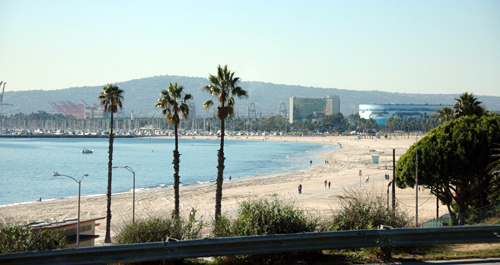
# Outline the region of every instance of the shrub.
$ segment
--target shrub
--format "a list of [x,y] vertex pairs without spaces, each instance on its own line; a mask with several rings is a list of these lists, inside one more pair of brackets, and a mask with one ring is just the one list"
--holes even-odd
[[[351,189],[353,190],[344,190],[344,194],[341,198],[341,208],[339,212],[334,214],[331,220],[325,222],[322,230],[336,231],[349,230],[372,229],[376,229],[381,225],[397,228],[409,227],[411,224],[411,220],[405,212],[400,211],[398,207],[393,211],[392,207],[387,208],[387,201],[382,197],[372,192],[367,192],[364,190]],[[361,249],[339,250],[333,252],[333,253],[346,255],[348,259],[353,262],[357,262],[366,258],[375,256],[381,259],[386,259],[388,253],[378,248],[363,248]],[[394,248],[399,252],[404,252],[406,248]]]
[[247,201],[240,204],[240,208],[237,216],[232,224],[228,217],[222,216],[218,226],[214,226],[212,233],[214,237],[246,236],[284,234],[294,233],[313,232],[317,225],[317,220],[310,220],[305,216],[304,211],[298,209],[292,205],[285,205],[280,201],[274,201],[270,202],[265,200],[263,201]]
[[234,232],[239,236],[265,235],[284,234],[309,232],[313,232],[317,225],[317,220],[308,220],[302,210],[297,209],[292,205],[285,205],[278,201],[274,201],[270,202],[266,200],[265,201],[251,202],[248,201],[241,204],[238,216],[233,225]]
[[117,237],[116,242],[118,244],[142,243],[163,241],[167,238],[174,238],[179,240],[192,239],[198,238],[203,224],[203,222],[196,224],[194,217],[187,221],[182,219],[178,219],[156,218],[145,220],[130,224],[124,227]]
[[19,226],[11,226],[7,225],[0,228],[0,253],[9,253],[24,252],[40,250],[47,250],[59,248],[63,248],[67,245],[66,238],[62,235],[48,230],[34,231],[30,228],[26,228]]
[[[306,217],[303,211],[298,209],[292,205],[286,205],[279,201],[274,201],[270,202],[265,200],[263,201],[248,201],[241,203],[237,216],[232,223],[228,217],[222,216],[219,221],[219,225],[213,227],[212,235],[216,237],[243,236],[267,235],[312,232],[314,232],[318,224],[317,220],[312,220]],[[242,263],[259,264],[291,264],[309,257],[310,252],[294,252],[290,253],[262,254],[241,256],[235,257],[224,257],[218,262],[223,264],[228,263],[238,263],[238,261]],[[319,252],[314,252],[315,256]]]
[[346,190],[341,202],[341,211],[337,214],[333,216],[329,229],[334,231],[366,229],[373,229],[383,225],[389,226],[396,228],[409,227],[412,222],[405,212],[400,211],[397,207],[394,211],[391,207],[387,209],[387,202],[382,197],[374,195],[373,193],[366,193],[362,191],[350,190]]
[[213,221],[212,237],[218,238],[221,237],[230,237],[235,236],[232,231],[231,226],[231,222],[229,218],[227,216],[223,215],[224,216],[220,216],[218,224],[214,222]]

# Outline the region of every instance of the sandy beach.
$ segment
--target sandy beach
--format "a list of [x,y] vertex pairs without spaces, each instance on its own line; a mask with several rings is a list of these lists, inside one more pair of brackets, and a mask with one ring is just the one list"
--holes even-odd
[[[276,199],[291,203],[304,210],[311,215],[319,217],[329,215],[339,207],[339,195],[343,194],[345,189],[363,189],[386,198],[388,181],[383,177],[388,173],[392,179],[392,152],[395,148],[396,160],[415,142],[415,137],[386,139],[357,139],[351,136],[303,137],[260,136],[240,137],[226,137],[227,140],[235,140],[309,142],[328,144],[341,144],[342,150],[322,154],[319,158],[321,162],[309,166],[309,161],[303,161],[310,167],[303,171],[242,180],[226,180],[230,176],[226,174],[223,189],[222,212],[234,216],[240,202],[247,200],[268,199],[272,200]],[[0,223],[19,224],[35,221],[51,222],[68,218],[77,218],[77,198],[70,198],[11,206],[0,207]],[[192,207],[197,210],[197,218],[206,222],[213,220],[215,205],[215,183],[210,184],[183,186],[180,190],[181,216],[187,218]],[[136,192],[136,220],[156,216],[169,216],[174,206],[174,194],[172,189]],[[112,237],[117,235],[119,228],[132,221],[132,193],[113,194],[112,201]],[[106,217],[106,195],[81,197],[81,219]],[[436,217],[436,198],[426,190],[419,193],[419,223]],[[415,189],[396,189],[396,198],[401,208],[411,216],[415,216],[416,194]],[[100,236],[96,241],[96,245],[103,245],[106,221],[101,219],[101,224],[95,230]],[[373,164],[371,155],[380,154],[379,164]],[[439,209],[439,215],[448,213],[444,206]],[[302,194],[298,194],[297,188],[300,183],[303,187]],[[331,182],[331,188],[325,188],[325,180]],[[214,167],[210,169],[215,171],[216,158],[214,155]],[[369,182],[364,181],[369,175]],[[362,177],[358,176],[361,169]]]

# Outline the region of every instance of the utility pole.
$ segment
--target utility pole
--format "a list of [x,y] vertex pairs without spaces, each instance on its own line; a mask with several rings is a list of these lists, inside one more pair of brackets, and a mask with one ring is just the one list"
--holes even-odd
[[392,189],[392,203],[393,211],[397,210],[396,209],[395,194],[395,188],[396,184],[395,179],[395,168],[396,164],[395,159],[395,149],[393,149],[393,177],[392,184],[393,182]]
[[415,224],[417,228],[418,226],[418,191],[419,193],[418,186],[418,140],[416,143],[416,222]]
[[[439,218],[439,199],[437,195],[436,195],[436,214],[436,218]],[[436,194],[439,194],[438,193],[438,191],[440,190],[436,189]]]

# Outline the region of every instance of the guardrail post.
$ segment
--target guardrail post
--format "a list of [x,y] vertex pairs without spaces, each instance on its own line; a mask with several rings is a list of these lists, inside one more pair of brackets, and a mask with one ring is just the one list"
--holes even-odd
[[392,258],[392,249],[391,242],[390,238],[386,237],[387,238],[382,237],[383,235],[382,236],[384,230],[393,230],[393,227],[389,226],[380,225],[379,228],[379,244],[381,245],[380,249],[381,253],[381,258],[384,260],[388,260]]
[[386,246],[388,247],[380,247],[381,253],[381,258],[384,260],[388,260],[392,258],[392,247]]

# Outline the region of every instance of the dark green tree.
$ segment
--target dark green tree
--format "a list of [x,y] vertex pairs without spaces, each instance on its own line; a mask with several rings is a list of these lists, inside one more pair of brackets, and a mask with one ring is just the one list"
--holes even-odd
[[[475,116],[466,116],[446,123],[430,131],[428,135],[409,148],[407,152],[399,159],[396,170],[396,184],[401,188],[414,187],[416,172],[416,152],[418,148],[418,184],[430,187],[433,194],[446,204],[451,215],[457,214],[459,218],[458,223],[463,224],[462,215],[474,201],[479,199],[483,194],[487,193],[494,179],[493,175],[488,172],[488,165],[492,160],[491,146],[495,143],[500,141],[500,117],[488,116],[479,117]],[[452,204],[456,204],[456,214],[453,209]]]
[[107,84],[100,93],[98,98],[105,111],[106,112],[110,113],[110,126],[108,160],[108,176],[107,199],[107,212],[105,243],[111,243],[110,231],[111,221],[111,212],[112,178],[112,169],[113,147],[114,136],[113,131],[113,123],[114,125],[113,117],[114,113],[117,113],[118,109],[122,109],[122,102],[124,98],[123,95],[124,91],[117,86],[112,84]]
[[494,178],[493,183],[490,189],[490,193],[488,195],[488,199],[491,201],[499,201],[500,199],[500,144],[495,144],[491,151],[492,153],[491,157],[492,161],[488,166],[488,173],[492,175]]
[[322,123],[324,127],[328,130],[328,129],[342,132],[345,131],[346,123],[344,117],[341,113],[337,113],[329,115],[328,115],[323,118]]
[[215,214],[215,218],[217,225],[221,214],[222,188],[223,181],[224,161],[225,160],[224,153],[225,119],[229,116],[234,116],[234,111],[235,97],[242,98],[247,98],[248,96],[247,91],[238,86],[240,78],[234,76],[235,72],[231,72],[226,65],[222,67],[219,65],[217,69],[217,75],[209,75],[209,85],[201,88],[201,92],[206,92],[213,96],[211,100],[207,100],[204,104],[204,108],[208,110],[212,106],[215,104],[213,100],[217,99],[218,104],[216,116],[220,121],[220,135],[221,139],[220,144],[220,148],[218,151],[218,167],[217,180]]
[[192,98],[191,94],[185,94],[183,91],[184,88],[181,84],[179,87],[176,81],[173,85],[170,81],[168,90],[162,90],[160,98],[154,108],[162,107],[162,114],[165,115],[168,123],[174,126],[175,147],[173,152],[174,184],[175,209],[174,210],[176,219],[179,219],[179,192],[180,178],[179,174],[180,162],[180,154],[178,150],[178,126],[181,120],[180,115],[186,120],[188,119],[189,111],[188,101]]
[[492,162],[488,165],[489,173],[492,174],[498,174],[500,171],[500,144],[496,144],[493,146],[497,147],[492,149],[492,156],[491,154]]

